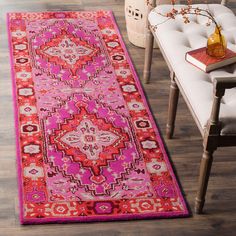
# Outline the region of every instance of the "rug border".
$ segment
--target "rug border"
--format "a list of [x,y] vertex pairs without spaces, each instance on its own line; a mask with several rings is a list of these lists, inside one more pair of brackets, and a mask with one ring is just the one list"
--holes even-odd
[[17,178],[18,188],[19,208],[18,206],[19,212],[19,219],[21,224],[24,224],[23,213],[23,193],[21,181],[22,177],[21,170],[21,162],[20,158],[21,158],[20,152],[19,133],[18,129],[19,127],[18,106],[16,94],[17,90],[16,89],[16,84],[14,66],[14,62],[12,44],[11,40],[10,23],[10,19],[9,14],[11,13],[7,13],[7,27],[8,39],[8,43],[10,55],[11,76],[12,90],[12,94],[14,110],[14,122],[15,132],[16,138],[15,136],[16,150],[17,159],[16,157],[17,171]]
[[[164,141],[161,135],[158,127],[155,121],[142,86],[141,83],[129,54],[125,43],[120,31],[113,12],[112,10],[101,10],[107,12],[110,16],[113,24],[117,33],[119,40],[123,49],[132,73],[137,84],[136,84],[138,88],[152,125],[156,133],[156,137],[171,175],[175,184],[177,185],[176,189],[179,195],[181,201],[183,205],[184,211],[178,212],[170,212],[134,214],[130,215],[109,216],[103,216],[69,217],[62,217],[58,218],[56,217],[46,218],[24,219],[23,192],[21,180],[22,180],[21,162],[21,158],[19,137],[19,133],[18,129],[19,127],[18,106],[16,92],[17,92],[16,85],[14,66],[14,61],[11,38],[10,23],[10,17],[9,15],[14,12],[7,12],[7,21],[8,43],[10,55],[11,76],[12,84],[12,90],[14,111],[16,143],[16,154],[17,174],[19,206],[19,219],[21,224],[34,224],[57,223],[71,223],[75,222],[86,223],[91,222],[123,220],[152,219],[164,219],[177,217],[181,218],[189,216],[189,211],[187,206],[186,201],[183,196],[183,191],[181,191],[179,181],[177,181],[177,175],[178,174],[174,173],[170,158],[165,149]],[[37,12],[35,13],[54,12],[66,12],[64,11],[45,11],[41,12]],[[97,12],[100,10],[89,10],[88,12]],[[77,12],[75,11],[65,11],[68,12]],[[18,13],[25,13],[23,11]]]

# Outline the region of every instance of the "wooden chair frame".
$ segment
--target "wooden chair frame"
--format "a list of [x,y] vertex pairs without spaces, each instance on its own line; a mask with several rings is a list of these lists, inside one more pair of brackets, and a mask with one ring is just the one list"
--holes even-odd
[[[215,78],[213,84],[213,102],[211,114],[208,121],[207,126],[205,129],[202,128],[199,121],[196,116],[191,106],[189,101],[175,75],[174,71],[171,66],[165,54],[165,51],[162,49],[158,39],[150,26],[148,21],[145,55],[145,60],[143,78],[145,83],[149,83],[151,65],[152,59],[153,43],[154,37],[164,58],[167,64],[170,71],[170,77],[171,81],[169,99],[168,116],[166,130],[166,134],[168,139],[172,138],[174,132],[174,128],[177,108],[178,103],[179,91],[180,91],[198,127],[203,138],[203,153],[200,165],[200,170],[198,184],[198,189],[197,194],[195,200],[195,212],[198,214],[202,213],[203,207],[204,205],[206,192],[212,164],[213,160],[213,152],[219,147],[236,146],[236,136],[221,136],[221,124],[219,120],[219,116],[221,100],[224,95],[226,89],[230,89],[236,86],[236,77],[226,78],[223,77],[219,78]],[[148,14],[156,5],[156,0],[150,0],[148,8]],[[222,0],[221,4],[225,5],[227,0]]]

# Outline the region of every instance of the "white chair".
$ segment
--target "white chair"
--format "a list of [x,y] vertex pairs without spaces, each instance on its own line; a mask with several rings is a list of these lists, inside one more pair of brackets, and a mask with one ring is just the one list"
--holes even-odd
[[[195,201],[195,213],[202,213],[213,157],[213,153],[218,147],[229,146],[236,146],[236,64],[231,65],[208,73],[205,73],[185,61],[185,53],[194,49],[206,46],[207,37],[214,31],[214,26],[206,27],[207,18],[201,17],[191,16],[191,23],[184,24],[182,17],[162,23],[165,17],[156,14],[155,10],[164,14],[172,9],[172,5],[160,5],[155,8],[155,0],[150,1],[148,18],[149,26],[147,32],[147,36],[144,71],[144,82],[149,82],[153,46],[153,35],[157,43],[169,68],[171,80],[167,126],[166,128],[167,138],[171,138],[173,134],[179,93],[179,90],[183,96],[203,138],[203,153],[200,168],[198,191]],[[223,30],[222,32],[226,37],[229,49],[236,51],[236,18],[232,11],[224,6],[226,1],[222,1],[221,4],[203,4],[195,5],[201,8],[205,8],[209,7],[215,18],[221,26]],[[183,5],[176,5],[176,8],[183,7]]]

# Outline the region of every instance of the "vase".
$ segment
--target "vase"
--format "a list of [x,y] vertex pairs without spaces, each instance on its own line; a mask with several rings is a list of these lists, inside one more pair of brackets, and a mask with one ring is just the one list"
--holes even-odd
[[224,36],[221,32],[221,27],[216,26],[215,28],[215,32],[209,36],[208,40],[207,41],[207,54],[210,56],[218,58],[224,58],[226,54],[227,44],[227,43]]

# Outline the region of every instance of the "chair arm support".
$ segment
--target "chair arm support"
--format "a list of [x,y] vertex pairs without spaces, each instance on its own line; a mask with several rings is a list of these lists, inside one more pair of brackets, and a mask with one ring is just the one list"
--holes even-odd
[[204,133],[204,145],[207,151],[208,150],[214,150],[218,145],[218,140],[220,133],[221,128],[221,124],[219,120],[219,116],[220,110],[221,100],[224,95],[226,89],[230,89],[234,87],[236,87],[236,77],[215,77],[213,81],[213,101],[211,113],[206,129]]
[[218,93],[219,95],[223,96],[224,94],[225,89],[230,89],[236,87],[236,77],[215,77],[213,82],[214,88],[214,92],[217,96]]

